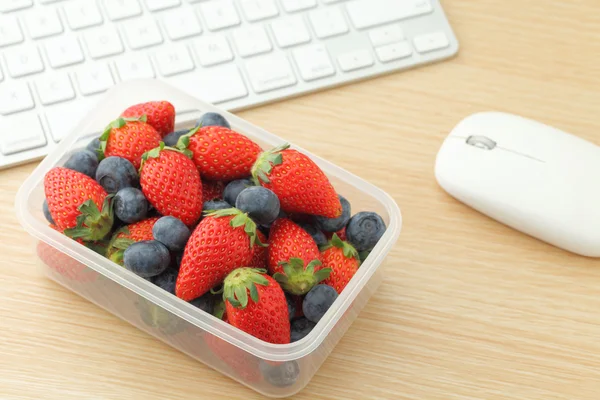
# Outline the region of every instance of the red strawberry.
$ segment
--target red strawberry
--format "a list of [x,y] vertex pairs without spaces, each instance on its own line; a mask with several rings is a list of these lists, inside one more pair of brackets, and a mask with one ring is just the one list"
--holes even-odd
[[228,370],[232,370],[234,374],[243,379],[244,382],[251,383],[259,382],[262,378],[259,368],[259,362],[257,357],[222,339],[215,335],[207,335],[205,341],[207,345],[216,357],[227,365]]
[[113,210],[111,204],[112,196],[108,196],[104,189],[93,179],[77,171],[61,167],[54,167],[44,176],[44,191],[50,213],[58,229],[70,237],[77,238],[87,241],[94,241],[103,239],[111,230],[113,222]]
[[177,296],[187,302],[201,296],[220,283],[231,271],[240,266],[249,265],[253,257],[253,246],[263,244],[258,237],[255,223],[239,210],[232,208],[231,209],[219,210],[209,214],[199,223],[192,233],[185,248],[181,263],[175,291]]
[[161,141],[160,146],[144,154],[140,177],[140,183],[143,193],[156,210],[164,216],[173,216],[179,219],[189,226],[195,224],[201,216],[203,203],[202,194],[202,185],[199,174],[192,161],[184,154],[175,149],[167,147]]
[[275,344],[285,344],[290,343],[290,326],[287,303],[283,290],[273,278],[257,269],[249,268],[238,268],[229,274],[224,280],[223,295],[226,307],[228,322],[232,325],[264,341]]
[[280,283],[284,290],[295,295],[301,295],[306,293],[315,285],[327,277],[330,271],[321,266],[319,249],[313,238],[303,229],[288,218],[280,218],[273,223],[270,230],[268,253],[268,271]]
[[323,283],[332,287],[340,294],[357,271],[360,265],[358,253],[354,247],[347,242],[343,241],[335,233],[322,253],[322,260],[324,265],[331,269],[331,275]]
[[[346,227],[344,227],[336,232],[335,232],[342,241],[346,241],[347,240],[346,233]],[[328,240],[331,240],[333,236],[334,233],[332,232],[325,232],[325,234]]]
[[152,229],[155,223],[160,218],[156,217],[152,217],[123,227],[113,234],[113,236],[108,246],[106,257],[118,264],[123,266],[123,253],[132,243],[142,241],[153,240]]
[[152,101],[134,105],[126,109],[121,116],[125,118],[137,118],[147,115],[147,123],[150,125],[163,137],[174,131],[175,117],[175,109],[173,105],[167,101]]
[[[267,247],[262,246],[258,245],[254,245],[253,250],[252,260],[247,266],[260,269],[267,269]],[[261,243],[267,243],[267,239],[265,235],[261,231],[257,230],[256,233],[258,238]]]
[[146,118],[127,119],[120,117],[108,125],[100,138],[102,157],[117,156],[127,159],[138,169],[141,163],[141,158],[144,153],[158,146],[161,138],[157,131],[150,125],[145,122]]
[[250,175],[253,166],[262,150],[259,146],[247,137],[227,128],[215,126],[208,126],[195,128],[180,138],[177,147],[181,149],[188,148],[193,154],[193,159],[203,179],[227,181],[244,178]]
[[217,199],[222,199],[225,185],[222,181],[208,181],[202,180],[202,197],[204,202]]
[[283,211],[292,214],[296,213],[317,215],[329,218],[338,218],[342,213],[342,206],[339,198],[334,188],[325,174],[309,157],[293,149],[289,149],[289,145],[285,144],[261,154],[253,167],[252,172],[255,182],[273,191],[278,197]]

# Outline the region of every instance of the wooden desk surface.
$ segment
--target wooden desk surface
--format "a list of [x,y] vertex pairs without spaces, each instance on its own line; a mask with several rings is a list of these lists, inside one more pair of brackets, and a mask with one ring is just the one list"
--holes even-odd
[[[436,184],[433,174],[434,157],[445,135],[462,118],[474,112],[492,109],[517,113],[554,125],[600,144],[600,3],[596,0],[452,0],[442,1],[462,45],[459,55],[450,61],[244,112],[240,115],[381,186],[397,200],[403,211],[405,229],[386,263],[387,279],[308,386],[295,398],[302,399],[597,399],[600,382],[600,261],[574,256],[507,228],[450,199]],[[0,265],[0,399],[212,399],[224,392],[227,399],[254,399],[260,396],[136,329],[37,274],[28,236],[22,231],[13,214],[13,198],[18,186],[35,166],[31,164],[0,172]]]

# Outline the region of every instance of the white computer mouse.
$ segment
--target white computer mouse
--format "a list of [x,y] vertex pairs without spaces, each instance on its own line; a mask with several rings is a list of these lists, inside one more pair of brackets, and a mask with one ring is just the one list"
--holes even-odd
[[600,147],[592,143],[545,124],[518,116],[500,112],[484,112],[472,115],[461,121],[446,138],[436,158],[435,175],[440,186],[452,196],[484,214],[506,225],[558,247],[585,256],[600,257]]

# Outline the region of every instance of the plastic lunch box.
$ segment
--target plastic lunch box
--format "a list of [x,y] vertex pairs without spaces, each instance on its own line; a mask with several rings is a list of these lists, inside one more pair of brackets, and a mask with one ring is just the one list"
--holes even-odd
[[[402,222],[400,209],[390,196],[378,188],[340,168],[293,145],[292,146],[310,156],[326,173],[337,191],[351,201],[353,213],[363,210],[375,211],[381,215],[387,226],[386,232],[345,289],[330,309],[309,335],[298,342],[285,345],[276,345],[264,342],[202,311],[50,228],[42,213],[44,175],[50,168],[63,164],[72,152],[82,148],[112,120],[130,105],[146,101],[164,99],[174,103],[178,114],[176,124],[177,129],[192,127],[196,118],[203,113],[210,111],[221,113],[230,121],[233,129],[248,136],[267,150],[286,141],[227,112],[156,80],[139,80],[118,85],[105,94],[89,114],[83,117],[78,125],[39,165],[21,186],[16,197],[16,213],[24,229],[34,237],[40,267],[45,275],[83,297],[194,358],[264,395],[271,397],[285,397],[293,395],[305,387],[380,284],[382,277],[381,264],[399,236]],[[261,376],[259,365],[266,363],[273,366],[293,364],[300,372],[294,384],[282,387],[269,381]]]

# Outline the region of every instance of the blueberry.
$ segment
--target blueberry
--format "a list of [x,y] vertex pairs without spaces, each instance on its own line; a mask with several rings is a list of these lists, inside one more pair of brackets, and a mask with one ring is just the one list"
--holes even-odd
[[152,278],[151,281],[157,286],[174,295],[175,295],[175,290],[176,282],[178,274],[178,270],[174,268],[169,267],[165,271],[158,275]]
[[183,251],[191,233],[189,228],[180,220],[172,216],[164,216],[157,220],[153,226],[152,231],[154,239],[162,243],[171,251]]
[[123,257],[125,268],[142,277],[151,277],[159,275],[167,269],[170,263],[170,254],[168,249],[161,243],[154,240],[144,241],[132,243],[125,251]]
[[177,143],[180,137],[188,133],[190,131],[186,129],[185,130],[181,130],[172,132],[167,135],[163,138],[163,142],[164,142],[166,146],[174,147]]
[[287,293],[285,293],[287,303],[289,320],[293,319],[296,313],[296,302],[295,298],[291,295]]
[[276,387],[288,387],[294,384],[297,380],[300,373],[300,369],[298,363],[294,360],[281,363],[283,364],[273,365],[261,359],[259,362],[259,369],[267,382]]
[[87,150],[83,150],[75,153],[71,155],[64,165],[64,167],[73,170],[80,172],[92,178],[96,177],[95,176],[96,170],[98,167],[98,160],[97,155]]
[[304,316],[309,320],[317,324],[319,321],[331,306],[337,298],[338,294],[333,287],[323,284],[318,284],[313,287],[306,295],[303,301],[303,305],[302,305]]
[[231,129],[229,122],[221,115],[217,113],[211,112],[207,112],[197,121],[197,125],[203,126],[219,126]]
[[86,150],[89,151],[97,156],[99,151],[101,147],[101,144],[99,138],[97,137],[90,141],[86,147]]
[[45,217],[50,224],[54,225],[55,223],[49,210],[47,201],[45,200],[44,199],[43,206],[43,212]]
[[300,340],[309,334],[316,325],[317,324],[313,322],[304,317],[301,317],[291,322],[291,342],[295,342]]
[[235,207],[248,215],[256,224],[266,225],[270,224],[278,217],[280,209],[280,203],[278,197],[269,189],[259,186],[252,186],[241,191],[236,200]]
[[214,306],[214,296],[209,292],[200,297],[193,300],[189,302],[189,303],[210,314],[214,313],[213,312]]
[[180,267],[184,252],[182,251],[180,252],[174,252],[172,255],[172,260],[171,267],[179,271]]
[[99,164],[96,173],[96,179],[101,186],[109,193],[116,193],[121,189],[127,187],[139,187],[138,174],[132,163],[126,159],[120,157],[112,156],[102,160]]
[[225,201],[231,205],[232,207],[235,206],[238,195],[245,189],[249,187],[254,186],[253,182],[249,179],[241,179],[232,181],[225,187],[223,195]]
[[372,250],[384,233],[386,229],[385,221],[376,213],[372,212],[359,212],[352,217],[349,221],[346,228],[346,233],[347,241],[354,246],[358,252],[368,251]]
[[336,232],[343,228],[348,222],[351,216],[351,206],[349,202],[342,196],[338,195],[343,208],[342,216],[335,218],[328,218],[320,216],[315,216],[314,218],[316,226],[320,228],[323,232]]
[[212,200],[204,202],[203,206],[203,210],[212,210],[227,209],[232,207],[230,204],[224,201],[220,200]]
[[299,223],[299,227],[300,225],[308,234],[312,236],[318,247],[319,246],[326,245],[328,241],[327,238],[324,233],[313,225],[309,223],[303,222],[305,223]]
[[141,190],[131,187],[125,187],[117,192],[113,200],[114,211],[117,217],[122,221],[128,224],[134,223],[143,220],[147,216],[149,204]]

